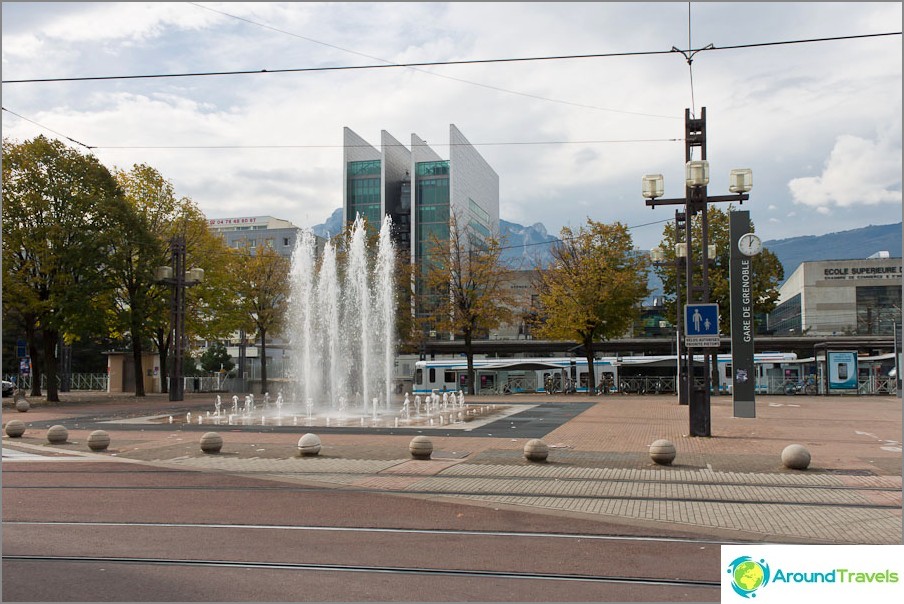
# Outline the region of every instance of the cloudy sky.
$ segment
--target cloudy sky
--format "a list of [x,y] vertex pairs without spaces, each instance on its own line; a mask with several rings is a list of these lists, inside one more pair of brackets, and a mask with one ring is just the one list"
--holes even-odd
[[[541,222],[551,233],[592,220],[628,223],[639,248],[655,246],[674,207],[646,208],[639,187],[644,173],[663,173],[668,197],[683,197],[684,113],[706,107],[712,195],[727,194],[727,175],[732,168],[751,167],[755,186],[745,206],[764,240],[818,234],[902,220],[902,48],[900,35],[731,49],[724,47],[901,32],[902,3],[651,3],[591,2],[569,3],[50,3],[6,2],[2,3],[2,135],[20,142],[40,134],[71,139],[89,147],[105,166],[127,169],[139,162],[154,166],[211,218],[272,215],[306,228],[323,222],[342,202],[342,128],[347,126],[377,146],[383,129],[405,143],[414,132],[448,158],[449,123],[458,126],[500,175],[501,218],[526,225]],[[25,83],[17,80],[275,70],[625,53],[629,56],[439,66]],[[691,67],[676,49],[699,49],[711,44],[717,48],[695,53]]]

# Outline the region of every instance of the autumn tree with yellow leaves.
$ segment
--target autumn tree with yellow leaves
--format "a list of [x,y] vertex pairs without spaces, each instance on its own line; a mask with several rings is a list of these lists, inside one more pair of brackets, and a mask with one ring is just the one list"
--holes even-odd
[[536,332],[539,337],[549,339],[574,340],[582,345],[588,364],[590,392],[596,389],[594,365],[595,343],[623,336],[639,315],[641,302],[649,293],[647,282],[648,258],[634,249],[631,235],[626,226],[620,223],[606,224],[587,219],[587,224],[576,232],[567,227],[562,229],[559,242],[552,247],[553,260],[547,268],[537,270],[536,278],[540,307]]

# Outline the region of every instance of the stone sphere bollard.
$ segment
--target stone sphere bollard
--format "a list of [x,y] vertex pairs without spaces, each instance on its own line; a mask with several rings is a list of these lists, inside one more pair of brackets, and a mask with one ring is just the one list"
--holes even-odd
[[25,433],[26,427],[24,423],[20,420],[11,420],[5,425],[5,430],[7,435],[12,438],[16,438],[20,437]]
[[656,463],[662,465],[670,465],[674,460],[676,456],[676,450],[675,446],[671,441],[664,439],[660,439],[653,442],[650,446],[649,453],[652,460]]
[[430,460],[433,450],[433,445],[431,440],[425,436],[416,436],[411,441],[409,445],[409,451],[413,459]]
[[28,412],[30,408],[28,401],[23,398],[19,398],[15,403],[15,407],[18,412]]
[[298,442],[298,448],[301,456],[317,456],[321,450],[321,439],[316,435],[311,433],[307,433],[300,438]]
[[202,452],[210,454],[219,453],[223,444],[223,439],[217,432],[207,432],[200,438],[200,445]]
[[539,439],[531,439],[524,445],[523,454],[527,460],[537,462],[542,461],[546,461],[548,457],[549,449],[546,443]]
[[782,462],[784,466],[790,469],[804,470],[808,468],[811,460],[811,456],[809,452],[804,446],[797,444],[791,444],[784,448],[781,455]]
[[62,444],[67,442],[68,438],[68,430],[62,425],[55,425],[48,429],[46,437],[48,442],[52,444]]
[[102,430],[95,430],[88,435],[87,444],[92,451],[103,451],[107,449],[110,443],[110,437],[108,433]]

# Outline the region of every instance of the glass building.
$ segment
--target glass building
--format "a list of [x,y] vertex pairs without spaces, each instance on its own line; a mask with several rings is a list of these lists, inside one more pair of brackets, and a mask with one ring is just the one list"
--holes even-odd
[[469,142],[455,125],[450,125],[448,158],[443,158],[415,134],[411,134],[410,145],[406,146],[382,130],[379,150],[349,128],[344,128],[343,215],[346,223],[353,222],[359,214],[377,230],[384,216],[392,217],[394,239],[398,249],[410,255],[411,262],[424,270],[429,260],[429,248],[436,242],[449,240],[449,218],[454,215],[463,220],[472,239],[478,241],[499,230],[499,176]]

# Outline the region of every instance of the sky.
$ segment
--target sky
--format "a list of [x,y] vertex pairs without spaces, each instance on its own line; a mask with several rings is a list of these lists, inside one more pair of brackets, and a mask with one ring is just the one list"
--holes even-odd
[[[449,125],[454,123],[500,175],[500,218],[525,225],[542,223],[552,235],[593,221],[628,224],[636,246],[645,250],[660,242],[664,222],[674,219],[675,206],[647,207],[640,191],[643,174],[664,174],[666,198],[684,197],[684,111],[698,117],[706,107],[710,195],[728,195],[728,173],[735,168],[753,169],[753,189],[744,205],[762,240],[821,234],[902,221],[902,35],[788,44],[772,43],[901,32],[902,3],[667,2],[383,3],[68,3],[2,2],[2,134],[19,143],[43,133],[93,155],[111,170],[147,163],[172,182],[178,196],[189,196],[209,218],[271,215],[304,228],[323,223],[342,202],[342,133],[346,126],[379,148],[381,129],[406,143],[414,132],[444,158],[449,158]],[[20,80],[303,69],[320,71],[15,83]],[[623,55],[455,65],[327,70],[321,68],[565,56]]]

